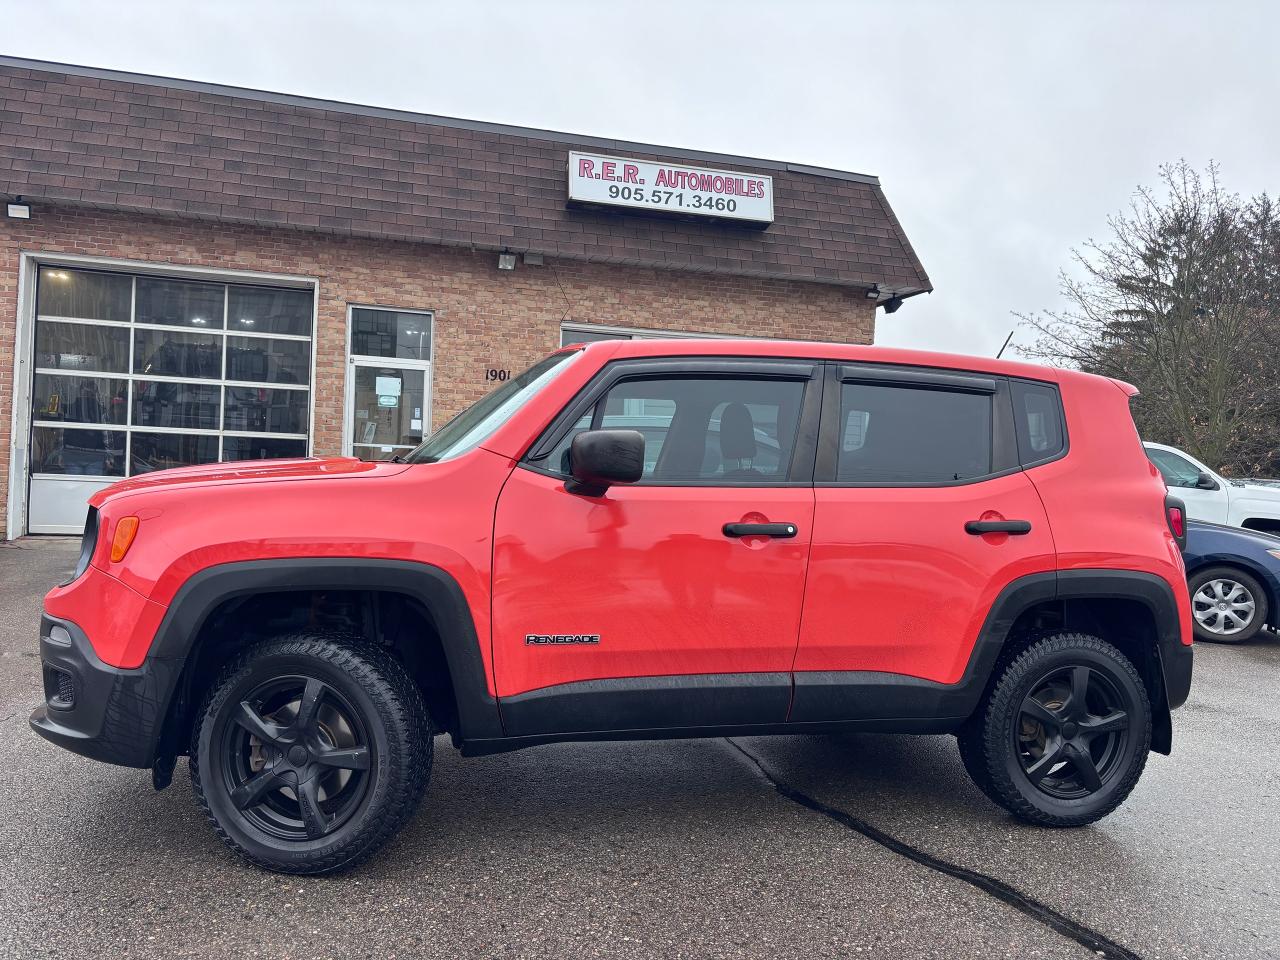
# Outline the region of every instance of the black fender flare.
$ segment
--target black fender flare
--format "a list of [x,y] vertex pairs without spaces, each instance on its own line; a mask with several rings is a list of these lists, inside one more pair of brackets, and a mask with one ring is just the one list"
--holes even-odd
[[[183,681],[178,679],[200,632],[214,610],[229,599],[263,593],[322,590],[375,591],[405,594],[419,601],[434,621],[449,669],[458,712],[460,738],[503,736],[496,698],[489,692],[488,678],[473,617],[460,585],[452,575],[438,567],[415,561],[355,557],[351,558],[282,558],[232,562],[208,567],[191,576],[175,594],[157,632],[147,659],[170,664],[169,675],[175,678],[160,707],[160,716],[169,717]],[[165,732],[156,731],[161,736],[156,748],[158,756],[171,753],[174,745],[164,743]]]

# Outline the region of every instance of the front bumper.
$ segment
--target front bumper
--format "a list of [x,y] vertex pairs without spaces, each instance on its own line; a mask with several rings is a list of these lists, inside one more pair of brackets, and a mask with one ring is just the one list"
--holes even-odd
[[46,702],[34,711],[29,721],[33,730],[47,740],[83,756],[119,765],[146,768],[153,766],[164,713],[177,673],[171,661],[152,659],[136,669],[119,669],[100,661],[83,630],[72,621],[44,615],[41,619],[40,652],[46,683]]

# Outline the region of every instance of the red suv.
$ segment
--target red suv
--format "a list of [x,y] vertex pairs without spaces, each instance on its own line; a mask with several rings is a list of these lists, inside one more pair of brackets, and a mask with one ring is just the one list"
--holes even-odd
[[372,853],[408,820],[428,780],[435,735],[446,732],[464,754],[486,754],[556,741],[860,731],[957,735],[964,765],[988,797],[1032,824],[1072,827],[1102,818],[1131,792],[1151,750],[1170,752],[1170,711],[1188,697],[1192,660],[1189,602],[1179,545],[1183,515],[1144,453],[1127,411],[1132,388],[1110,379],[1007,362],[861,347],[749,341],[606,341],[557,351],[458,416],[402,461],[373,463],[341,458],[224,464],[166,471],[122,482],[94,496],[75,575],[47,595],[40,639],[46,698],[30,722],[46,739],[99,760],[152,769],[157,789],[169,782],[177,755],[188,754],[195,795],[224,841],[250,861],[273,870],[314,874],[348,867]]

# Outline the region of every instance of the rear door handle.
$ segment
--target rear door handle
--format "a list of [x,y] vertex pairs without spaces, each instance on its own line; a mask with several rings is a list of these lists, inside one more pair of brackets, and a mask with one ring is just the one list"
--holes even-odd
[[1031,531],[1032,527],[1030,521],[1020,520],[973,520],[965,522],[965,531],[970,534],[977,535],[992,533],[1004,533],[1014,535],[1025,535]]
[[773,523],[757,523],[739,522],[724,524],[722,530],[725,536],[732,537],[763,536],[777,538],[791,538],[796,536],[797,528],[795,524],[783,522]]

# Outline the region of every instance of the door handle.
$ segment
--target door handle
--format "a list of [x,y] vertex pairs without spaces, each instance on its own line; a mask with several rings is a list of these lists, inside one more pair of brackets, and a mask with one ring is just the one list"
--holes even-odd
[[979,535],[990,533],[1004,533],[1012,535],[1025,535],[1031,531],[1032,527],[1030,521],[1020,520],[973,520],[965,522],[965,531],[970,534]]
[[723,524],[722,533],[728,537],[763,536],[777,538],[791,538],[796,536],[797,528],[795,524],[786,522],[770,523],[759,523],[740,522]]

